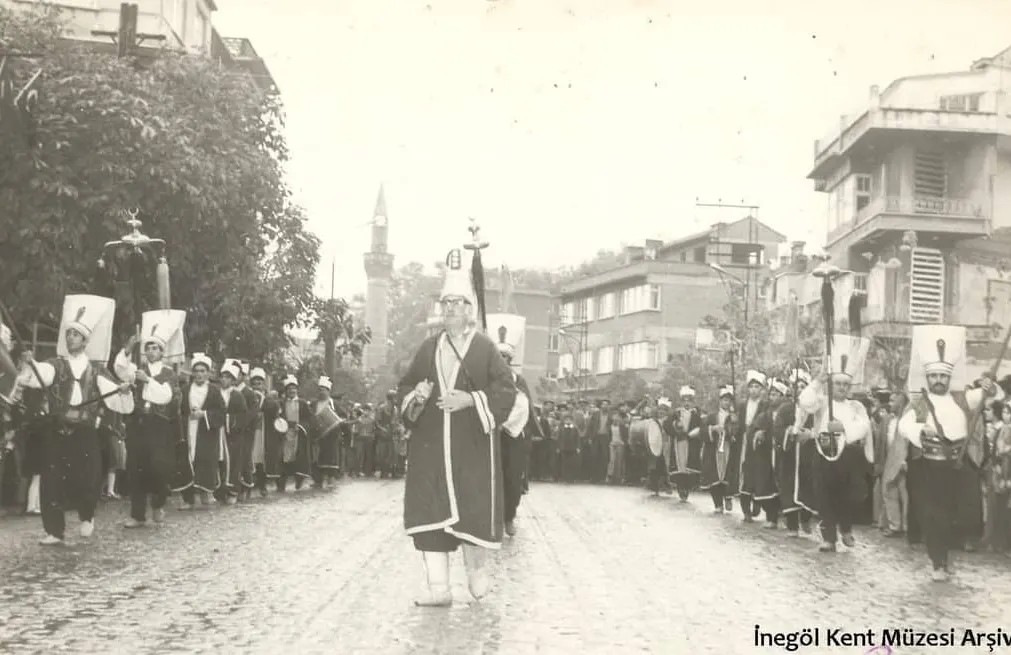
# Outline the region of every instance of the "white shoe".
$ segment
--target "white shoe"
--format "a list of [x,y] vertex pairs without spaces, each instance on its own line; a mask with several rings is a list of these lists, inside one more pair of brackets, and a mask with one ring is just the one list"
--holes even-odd
[[941,568],[942,569],[934,569],[932,572],[931,578],[933,582],[947,582],[949,579],[949,573],[945,569]]
[[154,523],[163,523],[165,518],[165,512],[163,508],[159,508],[152,511],[152,519]]
[[[124,521],[123,527],[128,529],[139,528],[145,527],[146,523],[143,521],[139,521],[131,517]],[[83,523],[82,525],[82,534],[83,532]]]
[[426,575],[427,593],[414,601],[416,606],[423,607],[448,607],[452,605],[452,595],[449,583],[449,553],[422,552],[423,559]]
[[64,543],[63,541],[64,540],[48,534],[38,542],[42,545],[60,545]]
[[475,599],[479,600],[487,594],[490,588],[490,579],[487,573],[485,565],[485,553],[483,548],[468,544],[464,544],[463,549],[465,568],[467,572],[468,582],[468,588]]
[[82,521],[80,527],[80,533],[81,537],[87,538],[91,537],[94,531],[94,519],[89,521]]

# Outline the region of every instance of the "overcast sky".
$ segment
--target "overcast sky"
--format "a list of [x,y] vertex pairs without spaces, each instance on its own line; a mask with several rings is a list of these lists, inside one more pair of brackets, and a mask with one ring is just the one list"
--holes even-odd
[[696,209],[695,200],[759,205],[758,217],[788,236],[821,246],[825,236],[825,198],[806,177],[813,161],[813,141],[829,134],[841,115],[865,107],[870,87],[904,75],[961,70],[1011,44],[1011,3],[1004,0],[853,0],[846,2],[727,0],[717,3],[638,0],[219,0],[214,22],[222,36],[247,36],[274,74],[287,106],[291,183],[324,244],[320,287],[329,290],[330,260],[336,258],[338,296],[364,290],[363,258],[378,187],[384,183],[390,223],[390,249],[398,266],[410,261],[435,262],[466,238],[467,217],[476,216],[492,246],[488,258],[515,267],[550,267],[581,262],[599,250],[653,238],[672,239],[745,214],[740,210]]

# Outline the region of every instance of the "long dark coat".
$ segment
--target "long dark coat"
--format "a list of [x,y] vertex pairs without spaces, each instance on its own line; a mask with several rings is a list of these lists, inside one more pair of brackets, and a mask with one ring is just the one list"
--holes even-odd
[[[511,372],[492,341],[484,334],[474,331],[459,352],[462,362],[458,361],[448,371],[442,367],[440,351],[451,347],[444,333],[428,338],[420,347],[409,369],[399,385],[398,394],[405,409],[410,405],[417,383],[427,380],[433,383],[433,389],[419,416],[413,417],[404,412],[404,422],[411,434],[405,490],[404,522],[408,534],[443,530],[475,545],[498,549],[501,543],[503,528],[503,505],[501,451],[494,429],[506,420],[517,393]],[[449,414],[439,410],[436,404],[444,389],[455,389],[470,393],[475,406]]]

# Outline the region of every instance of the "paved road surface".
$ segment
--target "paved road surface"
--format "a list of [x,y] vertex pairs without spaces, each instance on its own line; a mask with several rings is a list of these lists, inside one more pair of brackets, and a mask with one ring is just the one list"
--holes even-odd
[[[995,555],[959,555],[957,582],[943,587],[927,581],[927,558],[900,543],[860,530],[856,548],[831,556],[818,554],[814,539],[791,540],[733,518],[712,516],[704,495],[683,506],[670,498],[654,499],[638,489],[538,484],[522,502],[518,536],[507,543],[495,564],[497,580],[489,597],[480,603],[470,601],[461,562],[453,561],[455,605],[449,610],[414,608],[411,601],[423,585],[419,557],[401,531],[402,482],[356,480],[332,492],[304,491],[247,505],[186,513],[172,511],[165,527],[127,531],[118,526],[128,510],[124,502],[104,504],[91,542],[76,537],[77,519],[68,513],[70,541],[66,547],[43,549],[35,544],[41,529],[37,518],[0,518],[0,652],[147,653],[633,653],[740,653],[785,651],[753,648],[755,623],[770,631],[798,630],[805,627],[909,627],[938,630],[964,626],[995,629],[1011,617],[1011,561]],[[863,653],[862,648],[800,650],[804,653]],[[897,649],[895,653],[928,653],[929,649]],[[948,655],[968,651],[957,648],[937,650]]]

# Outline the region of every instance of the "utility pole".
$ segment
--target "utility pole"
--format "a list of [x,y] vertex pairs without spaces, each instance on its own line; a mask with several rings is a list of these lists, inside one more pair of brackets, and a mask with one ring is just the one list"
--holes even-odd
[[106,36],[112,39],[113,43],[117,45],[117,53],[119,57],[125,57],[134,54],[135,49],[148,40],[163,41],[167,38],[162,34],[156,34],[138,33],[138,5],[133,3],[120,3],[119,26],[118,31],[92,30],[92,36]]
[[[715,203],[706,203],[696,202],[696,207],[729,208],[744,209],[748,210],[748,243],[749,247],[747,264],[745,268],[744,291],[743,326],[744,333],[741,342],[741,365],[746,367],[746,336],[749,320],[749,313],[751,289],[751,275],[752,265],[751,258],[753,253],[750,247],[755,242],[755,225],[760,207],[755,205],[742,204],[723,203],[721,198]],[[722,243],[717,240],[717,244]]]

